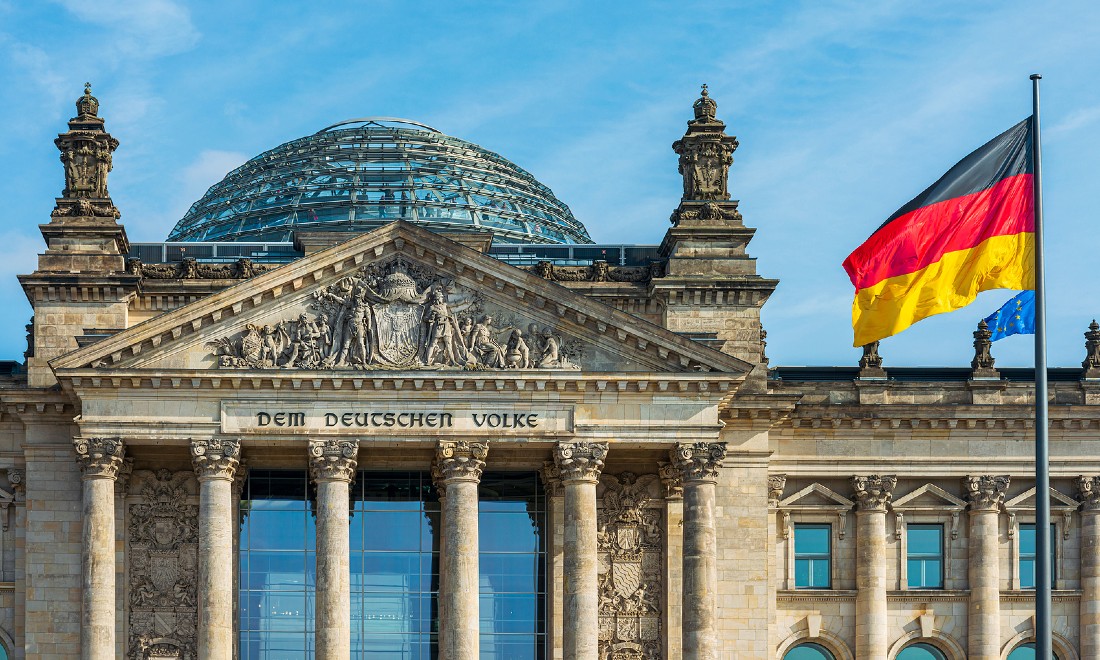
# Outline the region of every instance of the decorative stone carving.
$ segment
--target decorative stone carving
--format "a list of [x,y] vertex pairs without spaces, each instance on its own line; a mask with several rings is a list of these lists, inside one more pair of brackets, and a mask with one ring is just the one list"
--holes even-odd
[[883,360],[879,352],[880,341],[875,341],[862,346],[863,353],[859,363],[860,370],[859,374],[859,378],[886,378],[886,371],[882,368]]
[[[118,213],[109,199],[107,184],[107,176],[112,167],[112,152],[120,145],[117,140],[104,131],[104,120],[97,116],[99,102],[91,93],[90,83],[86,83],[84,94],[76,103],[78,115],[69,121],[69,131],[58,136],[55,141],[65,173],[65,188],[54,212],[54,216],[118,217]],[[88,201],[97,199],[98,203]]]
[[782,498],[783,491],[784,491],[787,478],[785,474],[780,474],[776,475],[768,475],[768,482],[769,489],[768,494],[768,500],[770,508],[777,508],[779,502]]
[[962,479],[963,484],[971,510],[988,510],[997,511],[1004,500],[1006,491],[1010,483],[1010,477],[1006,475],[994,476],[986,475],[967,476]]
[[1083,378],[1092,379],[1100,379],[1100,326],[1094,318],[1089,326],[1089,330],[1084,333],[1086,340],[1086,356],[1082,364],[1084,371]]
[[547,497],[553,497],[562,496],[564,492],[562,487],[561,472],[555,461],[545,461],[539,471],[544,488]]
[[489,449],[488,442],[475,442],[464,440],[456,441],[440,441],[437,446],[436,453],[436,462],[444,484],[456,481],[479,481],[485,464]]
[[240,460],[240,439],[218,438],[210,439],[194,439],[191,443],[191,451],[192,461],[196,475],[200,481],[207,479],[222,479],[229,480],[233,479]]
[[25,497],[25,488],[26,490],[25,478],[26,474],[24,469],[20,468],[9,468],[7,471],[7,476],[13,492],[16,501],[22,501]]
[[604,488],[597,520],[597,546],[600,556],[598,564],[599,624],[599,657],[627,660],[656,660],[661,658],[661,587],[663,583],[662,515],[657,494],[659,476],[653,474],[638,476],[628,471],[616,476],[604,475],[599,479]]
[[892,492],[898,480],[895,475],[869,475],[867,476],[854,476],[850,479],[853,492],[853,498],[856,502],[857,510],[868,511],[880,511],[885,512],[887,504],[892,497]]
[[704,84],[700,97],[693,105],[695,118],[688,122],[688,129],[683,138],[675,142],[672,147],[679,156],[679,172],[683,176],[684,200],[728,200],[730,196],[728,190],[728,170],[733,161],[732,155],[738,146],[737,138],[724,134],[725,124],[715,118],[717,106]]
[[78,463],[85,478],[101,478],[116,479],[123,462],[125,450],[122,438],[92,438],[78,437],[73,441]]
[[564,484],[573,481],[597,482],[609,447],[607,442],[563,442],[554,447],[554,458]]
[[994,368],[995,360],[991,353],[992,340],[991,342],[992,333],[988,328],[987,321],[983,320],[978,323],[977,330],[973,333],[975,354],[971,364],[974,378],[999,378],[999,372]]
[[743,215],[737,210],[738,201],[728,201],[719,203],[711,202],[693,204],[686,201],[670,215],[670,222],[674,225],[693,223],[708,224],[743,224]]
[[209,344],[221,367],[261,369],[286,368],[311,369],[539,369],[576,370],[583,351],[579,341],[565,339],[554,330],[505,313],[492,313],[481,295],[420,266],[409,266],[399,257],[385,264],[370,264],[350,276],[315,292],[308,306],[312,313],[304,311],[271,325],[248,324],[241,333],[217,339]]
[[185,660],[196,660],[198,533],[198,506],[194,502],[194,475],[187,471],[137,471],[141,502],[129,505],[128,542],[128,579],[129,635],[127,659],[142,660],[153,657],[173,657]]
[[609,266],[605,260],[595,260],[591,266],[555,266],[551,261],[539,261],[535,266],[529,267],[530,271],[542,278],[553,281],[574,282],[584,281],[599,282],[628,282],[643,283],[661,275],[656,273],[663,272],[648,266]]
[[338,480],[350,482],[354,480],[359,446],[358,440],[345,440],[330,438],[309,441],[309,463],[310,473],[312,481],[327,480]]
[[660,461],[658,463],[658,474],[665,490],[665,495],[666,499],[675,500],[683,499],[683,474],[681,469],[672,463]]
[[1078,492],[1078,500],[1082,502],[1083,509],[1093,511],[1100,510],[1100,477],[1094,476],[1090,477],[1084,476],[1079,476],[1076,481]]
[[141,276],[147,279],[247,279],[269,271],[271,266],[256,264],[249,259],[242,258],[231,264],[200,264],[193,258],[186,258],[177,263],[157,264],[143,264],[139,258],[127,259],[126,270],[128,274]]
[[702,442],[689,444],[678,444],[670,450],[670,461],[681,470],[683,481],[716,481],[718,477],[718,472],[726,453],[726,443],[709,443]]

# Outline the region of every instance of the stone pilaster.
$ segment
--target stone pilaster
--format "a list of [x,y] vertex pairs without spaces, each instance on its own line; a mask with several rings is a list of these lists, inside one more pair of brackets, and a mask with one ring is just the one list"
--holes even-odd
[[664,573],[665,578],[664,593],[663,630],[665,658],[679,658],[682,654],[683,532],[684,508],[684,494],[682,472],[674,463],[658,462],[658,475],[661,480],[665,498],[664,538],[665,542]]
[[443,517],[443,545],[447,551],[442,555],[442,573],[446,575],[446,591],[442,590],[439,597],[440,609],[446,613],[447,629],[440,647],[440,660],[476,660],[480,657],[479,634],[479,545],[478,522],[478,486],[488,453],[488,442],[455,441],[439,441],[436,451],[436,466],[445,490]]
[[554,461],[545,461],[540,471],[540,475],[546,499],[546,509],[548,536],[546,540],[547,556],[546,560],[547,616],[547,631],[546,656],[549,660],[562,660],[564,656],[563,645],[564,627],[563,604],[563,582],[564,556],[563,547],[564,525],[564,487],[559,469]]
[[1082,658],[1100,658],[1100,476],[1080,476],[1077,481],[1079,498],[1082,502],[1080,538],[1080,577],[1082,593],[1080,603],[1080,641]]
[[212,438],[191,440],[192,463],[200,486],[198,533],[198,617],[197,643],[199,658],[211,660],[232,660],[234,648],[234,585],[233,504],[233,480],[240,461],[240,441],[235,439]]
[[82,573],[83,579],[80,645],[82,660],[112,660],[115,656],[116,595],[115,590],[115,501],[114,483],[123,464],[125,448],[121,438],[87,438],[79,437],[74,440],[74,447],[82,474]]
[[596,488],[608,449],[607,442],[561,443],[554,448],[555,463],[559,469],[564,491],[563,603],[564,615],[563,647],[565,660],[596,660],[598,653],[598,616],[597,523]]
[[851,483],[857,505],[856,518],[857,522],[856,581],[857,585],[856,608],[856,657],[868,660],[886,660],[888,649],[888,617],[886,571],[886,510],[897,481],[895,475],[852,476]]
[[317,660],[345,660],[351,656],[350,550],[349,526],[350,485],[354,478],[357,464],[358,440],[323,439],[309,441],[309,464],[311,477],[316,487],[316,576],[315,647]]
[[717,539],[715,515],[715,501],[718,472],[726,453],[726,443],[695,443],[678,445],[670,451],[670,460],[681,472],[684,502],[683,506],[682,633],[682,657],[686,660],[718,660],[717,613],[718,580],[717,571]]
[[962,482],[970,503],[969,572],[970,597],[968,623],[968,657],[972,660],[1000,660],[1000,590],[999,567],[999,513],[1010,480],[1008,476],[965,476]]

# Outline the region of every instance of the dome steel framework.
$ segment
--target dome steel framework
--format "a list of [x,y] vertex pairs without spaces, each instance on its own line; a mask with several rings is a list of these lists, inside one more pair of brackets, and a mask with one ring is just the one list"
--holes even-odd
[[528,172],[495,153],[412,120],[378,117],[348,120],[266,151],[229,173],[190,208],[169,234],[168,241],[288,241],[294,231],[366,231],[400,218],[432,229],[492,232],[497,243],[593,243],[584,226],[576,220],[567,206]]

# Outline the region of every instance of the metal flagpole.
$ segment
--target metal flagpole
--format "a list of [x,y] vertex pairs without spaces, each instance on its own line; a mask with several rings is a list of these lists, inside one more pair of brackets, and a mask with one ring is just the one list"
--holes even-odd
[[1036,659],[1052,660],[1052,582],[1049,485],[1048,408],[1044,258],[1043,245],[1043,218],[1041,172],[1041,149],[1039,115],[1039,74],[1032,74],[1033,99],[1032,134],[1034,205],[1035,223],[1034,231],[1035,269],[1035,409],[1036,541],[1036,620]]

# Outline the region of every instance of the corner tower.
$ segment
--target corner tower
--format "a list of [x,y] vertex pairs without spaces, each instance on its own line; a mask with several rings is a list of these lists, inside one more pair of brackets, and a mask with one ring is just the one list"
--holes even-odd
[[748,255],[746,248],[756,230],[745,226],[736,200],[731,200],[728,185],[729,168],[739,141],[725,132],[726,125],[716,117],[717,105],[703,84],[701,95],[693,104],[694,118],[688,121],[686,134],[671,146],[678,155],[684,190],[681,202],[671,216],[672,227],[667,231],[660,248],[660,255],[667,260],[665,277],[652,280],[652,294],[660,301],[663,311],[663,324],[670,330],[714,343],[719,350],[756,365],[749,384],[760,391],[765,387],[767,366],[764,354],[764,334],[760,320],[760,310],[778,284],[778,280],[761,278],[756,271],[756,261]]

